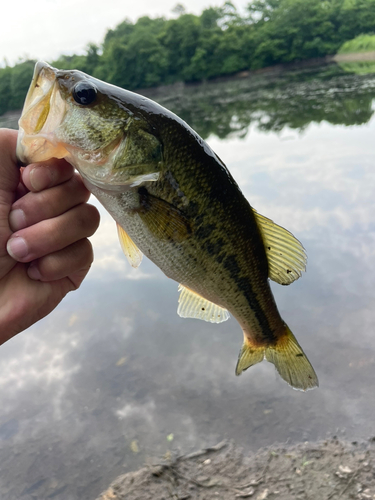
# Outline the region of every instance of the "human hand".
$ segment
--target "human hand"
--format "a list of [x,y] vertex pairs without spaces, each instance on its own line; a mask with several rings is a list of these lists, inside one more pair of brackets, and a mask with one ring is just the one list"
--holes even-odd
[[64,160],[53,160],[37,164],[32,164],[20,170],[17,166],[16,151],[17,131],[0,129],[0,345],[51,312],[69,291],[77,289],[86,275],[94,258],[91,245],[87,238],[95,232],[99,223],[99,214],[96,208],[86,203],[90,195],[78,174],[74,174],[74,168]]

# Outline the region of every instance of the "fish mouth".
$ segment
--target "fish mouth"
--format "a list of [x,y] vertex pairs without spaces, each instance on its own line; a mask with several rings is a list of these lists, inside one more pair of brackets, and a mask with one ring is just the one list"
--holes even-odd
[[21,117],[19,121],[19,132],[16,153],[18,162],[25,165],[31,161],[36,162],[48,160],[52,157],[59,158],[63,158],[67,156],[68,152],[62,144],[57,142],[54,132],[61,123],[66,113],[67,107],[65,102],[61,97],[56,77],[56,70],[44,62],[38,62],[35,67],[32,81],[26,97],[24,106]]

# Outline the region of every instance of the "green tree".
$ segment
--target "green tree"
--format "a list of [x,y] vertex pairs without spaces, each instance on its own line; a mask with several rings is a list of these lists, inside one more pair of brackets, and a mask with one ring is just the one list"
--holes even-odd
[[[314,0],[305,1],[305,0],[274,0],[270,2],[257,2],[257,11],[251,13],[251,19],[254,24],[257,15],[260,19],[256,23],[255,37],[257,46],[253,56],[252,68],[258,68],[281,62],[287,62],[316,57],[321,57],[327,54],[334,53],[340,45],[340,41],[336,31],[335,25],[332,21],[334,6],[330,1]],[[264,4],[264,9],[260,10],[260,3]]]
[[9,109],[20,109],[23,105],[26,95],[32,79],[33,74],[36,61],[32,60],[28,60],[16,65],[11,70],[10,86],[11,96],[9,105]]
[[98,51],[99,50],[98,46],[92,43],[90,43],[87,47],[86,62],[85,60],[86,65],[85,72],[92,74],[94,73],[99,63],[99,56],[100,58]]
[[133,29],[129,29],[128,23],[121,25],[120,36],[116,36],[113,32],[106,40],[103,47],[103,53],[97,72],[94,72],[95,76],[102,77],[104,73],[108,81],[117,85],[132,89],[142,87],[154,86],[162,83],[166,75],[167,63],[166,55],[159,40],[160,28],[164,25],[165,21],[161,18],[153,20],[146,16],[139,19]]
[[168,63],[168,80],[172,82],[180,79],[187,80],[191,80],[191,70],[189,66],[198,46],[201,28],[198,17],[190,14],[184,14],[176,19],[168,20],[159,36],[160,42],[166,52]]
[[338,32],[341,38],[340,45],[346,41],[352,39],[361,34],[373,33],[375,30],[375,0],[334,0],[337,8],[336,24]]
[[10,109],[11,97],[12,97],[11,88],[11,67],[0,68],[0,114],[3,114]]

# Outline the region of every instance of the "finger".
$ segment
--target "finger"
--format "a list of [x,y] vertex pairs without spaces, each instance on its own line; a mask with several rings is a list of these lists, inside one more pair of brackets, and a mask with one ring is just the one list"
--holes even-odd
[[22,171],[22,181],[29,190],[33,192],[38,192],[51,187],[56,186],[68,180],[73,176],[74,168],[66,160],[53,158],[47,161],[29,165]]
[[75,207],[61,215],[52,219],[44,220],[34,225],[16,232],[10,238],[7,243],[7,250],[10,256],[14,259],[20,262],[31,262],[31,261],[60,250],[83,238],[91,236],[96,230],[99,224],[99,211],[93,206],[85,203]]
[[89,199],[90,193],[85,187],[82,180],[78,174],[74,174],[69,180],[60,185],[38,192],[29,192],[15,202],[9,215],[9,223],[12,231],[17,231],[35,224],[43,220],[54,218],[66,212],[75,206],[85,202]]
[[[16,158],[16,153],[17,131],[6,129],[0,129],[0,176],[1,180],[0,185],[0,243],[3,244],[4,230],[9,231],[9,229],[5,223],[8,218],[9,210],[10,205],[14,202],[16,189],[20,179],[20,174]],[[0,247],[0,254],[2,249]]]
[[18,185],[16,190],[16,194],[15,199],[17,200],[22,197],[26,195],[28,192],[28,190],[24,184],[23,184],[21,180]]
[[28,269],[28,273],[29,277],[35,280],[46,281],[54,281],[62,278],[79,275],[83,273],[82,278],[86,275],[93,261],[93,253],[92,246],[88,239],[82,239],[61,250],[48,255],[32,262]]
[[3,193],[8,193],[13,196],[16,188],[18,184],[20,175],[18,165],[17,167],[16,151],[17,133],[15,130],[5,129],[0,129],[0,157],[1,179],[1,184],[0,191]]

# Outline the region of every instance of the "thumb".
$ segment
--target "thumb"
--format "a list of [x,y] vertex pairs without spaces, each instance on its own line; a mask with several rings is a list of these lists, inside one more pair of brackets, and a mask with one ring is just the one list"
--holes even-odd
[[15,262],[9,255],[6,250],[6,244],[12,232],[9,226],[9,213],[15,198],[15,194],[20,178],[20,174],[16,158],[16,150],[17,132],[14,130],[4,129],[0,129],[0,280],[4,277],[15,264]]
[[[15,194],[20,178],[20,173],[17,164],[16,153],[17,131],[8,129],[0,129],[0,201],[1,205],[11,205],[14,199]],[[0,216],[4,216],[2,212]]]

